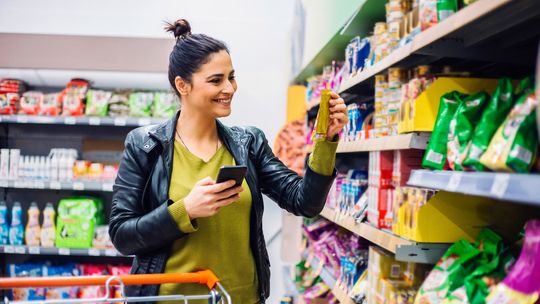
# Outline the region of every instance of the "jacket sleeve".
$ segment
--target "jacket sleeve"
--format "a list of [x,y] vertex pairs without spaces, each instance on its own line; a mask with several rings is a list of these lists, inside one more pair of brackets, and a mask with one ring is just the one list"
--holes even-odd
[[126,136],[125,147],[114,187],[110,220],[109,225],[109,232],[112,242],[120,253],[127,255],[136,255],[148,253],[159,249],[177,239],[185,235],[179,230],[178,226],[170,214],[167,207],[173,202],[163,202],[155,209],[148,211],[143,205],[156,205],[143,202],[143,192],[152,168],[155,164],[148,163],[148,157],[140,151],[135,151],[139,148],[134,145],[134,130]]
[[320,175],[307,166],[305,174],[303,178],[288,168],[276,157],[271,149],[263,132],[256,128],[251,128],[255,137],[254,148],[254,161],[257,167],[257,173],[262,192],[267,195],[281,207],[294,214],[309,217],[313,217],[319,214],[323,210],[327,195],[335,178],[336,174],[335,168],[330,176]]

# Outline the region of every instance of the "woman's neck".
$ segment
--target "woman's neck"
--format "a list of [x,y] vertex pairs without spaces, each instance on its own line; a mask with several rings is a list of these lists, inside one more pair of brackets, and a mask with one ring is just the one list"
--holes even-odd
[[210,142],[216,142],[218,139],[218,135],[216,125],[216,120],[212,117],[186,109],[182,109],[176,127],[176,129],[184,141],[193,141],[201,143]]

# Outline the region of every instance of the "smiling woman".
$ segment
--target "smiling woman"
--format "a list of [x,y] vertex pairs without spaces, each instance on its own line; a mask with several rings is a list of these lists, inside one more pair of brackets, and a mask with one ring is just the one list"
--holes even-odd
[[[329,104],[330,118],[327,135],[316,142],[303,178],[286,167],[272,152],[262,131],[253,127],[226,127],[217,119],[231,115],[232,100],[237,89],[234,70],[229,50],[223,42],[202,34],[192,34],[190,24],[181,18],[165,28],[175,36],[177,42],[169,58],[169,81],[182,101],[182,110],[174,117],[161,125],[140,128],[129,132],[114,189],[110,226],[111,239],[120,252],[135,256],[132,273],[191,272],[209,268],[219,277],[235,303],[264,303],[269,294],[270,266],[262,229],[263,200],[261,194],[266,194],[283,208],[297,215],[312,217],[320,213],[335,175],[334,167],[337,144],[336,136],[347,122],[346,108],[343,101],[336,93],[332,93]],[[194,285],[163,284],[150,286],[134,286],[127,291],[130,296],[150,295],[197,294],[208,292],[202,286]],[[215,182],[220,166],[242,165],[247,167],[247,175],[241,186],[235,187],[235,181]]]

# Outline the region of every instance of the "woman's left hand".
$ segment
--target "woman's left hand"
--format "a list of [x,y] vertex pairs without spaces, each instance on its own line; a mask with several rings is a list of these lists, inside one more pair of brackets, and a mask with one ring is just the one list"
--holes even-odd
[[347,125],[349,120],[347,113],[347,108],[343,99],[336,93],[332,91],[330,94],[329,109],[330,118],[327,133],[327,140],[332,141],[337,134]]

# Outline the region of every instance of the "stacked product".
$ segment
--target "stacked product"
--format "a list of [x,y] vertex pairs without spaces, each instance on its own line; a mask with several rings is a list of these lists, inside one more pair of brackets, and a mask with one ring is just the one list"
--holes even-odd
[[371,120],[373,116],[373,107],[365,103],[360,104],[354,103],[347,106],[347,109],[349,121],[345,127],[343,131],[342,141],[347,142],[352,141],[356,141],[369,138],[369,131],[371,128]]
[[[25,263],[23,264],[7,264],[8,274],[11,277],[41,277],[60,276],[64,277],[75,276],[100,275],[124,275],[129,274],[130,266],[118,265],[75,264],[71,263],[67,264],[35,263]],[[8,296],[9,300],[16,301],[63,300],[70,299],[84,299],[104,297],[106,293],[105,287],[99,286],[94,286],[80,287],[75,286],[71,287],[43,288],[16,288],[12,289]],[[120,297],[120,289],[116,286],[111,288],[110,293],[116,297]]]
[[367,189],[368,179],[367,172],[362,170],[350,170],[345,174],[338,174],[338,175],[328,195],[326,203],[326,207],[335,210],[339,217],[354,216],[359,222],[364,218],[367,211],[367,205],[365,201],[360,198],[364,196]]
[[342,76],[344,68],[343,67],[343,62],[333,61],[331,65],[325,66],[321,75],[310,77],[307,81],[306,101],[308,110],[314,106],[318,105],[321,95],[322,90],[328,89],[337,91],[341,83],[343,76]]
[[47,94],[37,91],[27,91],[24,81],[5,79],[0,81],[0,115],[11,115],[16,114],[50,116],[94,116],[103,117],[107,116],[120,117],[156,117],[169,118],[175,113],[179,105],[177,98],[174,94],[167,92],[118,91],[114,92],[94,89],[90,89],[90,82],[83,79],[72,79],[61,92]]
[[387,221],[387,212],[390,210],[393,203],[393,191],[394,187],[392,183],[394,151],[375,151],[369,153],[369,169],[368,173],[369,177],[368,188],[368,221],[377,227],[383,229],[391,229],[391,223]]
[[538,99],[533,93],[533,78],[524,78],[514,90],[512,83],[509,79],[504,78],[499,81],[497,88],[491,97],[484,91],[469,95],[454,91],[445,94],[441,98],[437,119],[422,165],[427,168],[439,170],[449,168],[459,171],[467,170],[483,171],[487,169],[497,171],[518,172],[522,173],[530,171],[536,160],[538,144],[536,121],[536,110],[538,103]]

